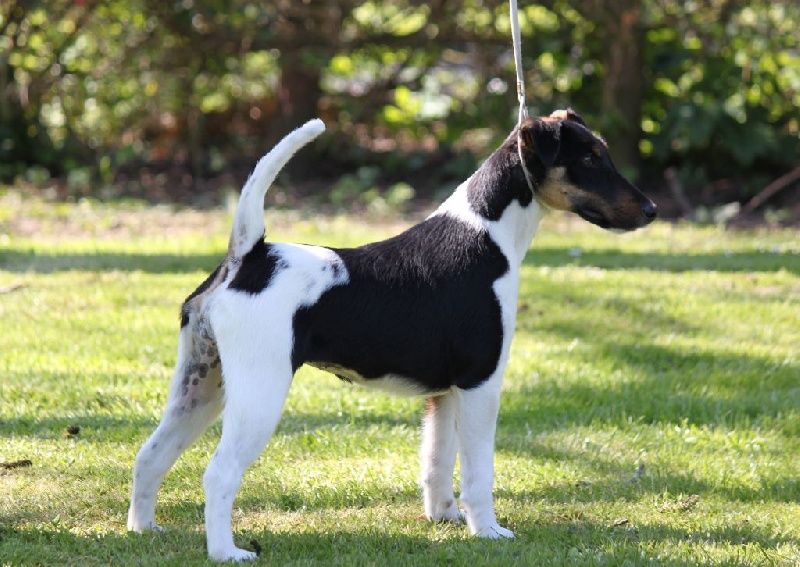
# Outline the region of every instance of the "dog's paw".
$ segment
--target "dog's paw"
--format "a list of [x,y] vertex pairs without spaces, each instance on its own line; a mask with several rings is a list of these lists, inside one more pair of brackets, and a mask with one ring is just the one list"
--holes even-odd
[[510,539],[514,538],[514,533],[510,530],[501,526],[495,522],[494,524],[478,530],[473,534],[477,537],[488,539]]
[[134,507],[132,504],[128,511],[127,522],[127,528],[129,532],[142,533],[150,531],[157,532],[164,532],[163,528],[156,523],[153,511],[148,513],[144,512],[143,507]]
[[426,513],[427,519],[434,522],[443,522],[462,523],[466,520],[463,513],[457,506],[454,499],[448,501],[437,506],[433,506],[433,509]]
[[144,522],[138,522],[129,520],[127,524],[127,530],[133,532],[138,533],[142,533],[151,532],[160,533],[164,532],[164,528],[158,524],[154,521]]
[[230,549],[216,552],[209,551],[209,556],[211,560],[221,562],[238,562],[251,561],[257,559],[257,553],[255,552],[234,547]]

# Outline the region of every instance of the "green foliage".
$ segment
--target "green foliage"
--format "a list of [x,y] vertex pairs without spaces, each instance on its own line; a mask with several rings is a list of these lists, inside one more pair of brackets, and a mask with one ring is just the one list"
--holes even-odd
[[327,200],[337,207],[343,207],[351,210],[359,205],[366,207],[371,213],[378,214],[398,213],[406,209],[409,203],[415,197],[415,189],[410,185],[403,182],[395,183],[383,192],[376,184],[382,170],[375,166],[363,166],[358,168],[355,174],[348,174],[341,177],[334,185],[327,196]]
[[[800,283],[800,245],[794,232],[727,233],[713,229],[658,224],[623,238],[585,225],[568,227],[557,217],[547,219],[522,268],[518,327],[505,380],[497,435],[496,488],[498,516],[517,533],[513,542],[475,541],[462,526],[424,523],[418,486],[418,441],[423,399],[393,397],[344,383],[320,371],[303,368],[295,378],[279,428],[264,453],[245,476],[234,510],[234,533],[239,546],[256,539],[264,550],[259,564],[281,565],[565,565],[774,565],[787,567],[799,564],[800,422],[798,294]],[[134,454],[160,418],[175,357],[180,302],[225,254],[230,223],[225,213],[111,207],[96,203],[52,205],[0,200],[0,222],[41,223],[34,238],[24,238],[0,223],[0,289],[0,306],[5,331],[0,336],[0,463],[30,458],[32,467],[0,471],[0,558],[8,564],[85,565],[205,565],[202,475],[221,433],[218,424],[189,449],[166,478],[156,513],[164,534],[127,534],[125,520]],[[396,232],[355,218],[270,214],[270,238],[342,246],[367,242]],[[81,426],[77,436],[65,433],[70,425]]]
[[[360,161],[349,148],[373,137],[393,137],[401,147],[449,148],[468,145],[480,128],[493,133],[475,152],[483,153],[507,133],[516,113],[506,3],[499,1],[433,2],[322,1],[314,3],[200,0],[190,2],[65,0],[46,2],[10,0],[0,11],[0,179],[12,179],[30,167],[41,166],[57,177],[74,168],[91,167],[93,184],[108,184],[127,162],[172,159],[186,164],[193,175],[213,175],[245,156],[258,155],[265,143],[315,112],[323,115],[337,134],[337,143],[327,149],[339,162]],[[639,168],[642,179],[659,179],[665,167],[675,167],[690,189],[726,177],[752,190],[796,164],[800,148],[800,3],[724,0],[688,3],[671,0],[622,0],[612,6],[568,0],[521,4],[523,50],[530,104],[535,114],[570,105],[584,113],[592,125],[607,135],[627,168]],[[634,73],[614,67],[614,56],[623,46],[625,21],[631,22]],[[634,160],[622,150],[631,143],[641,154]]]
[[[719,4],[716,8],[703,9],[699,3],[690,8],[673,6],[674,12],[685,10],[677,25],[654,27],[648,32],[648,57],[654,86],[643,116],[643,127],[648,157],[657,165],[678,163],[686,176],[693,169],[709,180],[738,175],[747,183],[746,172],[795,163],[800,150],[800,40],[796,31],[800,20],[800,11],[795,3],[751,2],[744,5]],[[658,22],[671,22],[670,14],[653,14]]]
[[371,166],[361,166],[355,173],[342,176],[333,187],[330,193],[330,199],[333,204],[338,205],[344,205],[357,199],[359,195],[370,195],[371,191],[376,190],[374,186],[380,173],[377,167]]
[[410,200],[414,198],[415,192],[413,188],[408,183],[400,182],[391,186],[387,191],[385,198],[388,205],[393,208],[405,206]]

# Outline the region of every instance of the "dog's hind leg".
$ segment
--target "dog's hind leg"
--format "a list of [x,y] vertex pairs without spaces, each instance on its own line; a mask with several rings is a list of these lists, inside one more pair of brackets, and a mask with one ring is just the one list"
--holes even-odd
[[463,521],[463,516],[456,503],[453,491],[453,474],[457,450],[456,417],[456,399],[452,391],[445,394],[428,398],[426,412],[423,424],[423,436],[421,452],[422,470],[421,478],[422,484],[425,514],[430,521]]
[[278,423],[293,376],[290,360],[290,345],[286,350],[285,360],[281,362],[265,349],[265,343],[246,341],[246,344],[220,345],[225,378],[226,393],[221,440],[207,468],[203,480],[206,497],[205,516],[208,553],[211,559],[221,561],[238,561],[255,559],[256,553],[235,547],[233,539],[231,523],[232,506],[244,472],[263,450]]
[[220,413],[222,397],[222,387],[219,357],[216,346],[205,321],[192,319],[190,323],[182,328],[179,338],[178,358],[165,412],[157,429],[143,445],[137,455],[134,468],[132,495],[128,516],[128,530],[139,532],[150,529],[159,529],[155,521],[155,507],[157,492],[165,475],[179,457],[213,421]]

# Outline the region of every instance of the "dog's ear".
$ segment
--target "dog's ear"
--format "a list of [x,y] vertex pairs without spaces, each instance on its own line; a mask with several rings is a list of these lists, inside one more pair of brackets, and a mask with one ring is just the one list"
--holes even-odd
[[561,120],[543,119],[542,118],[532,119],[528,118],[521,126],[520,135],[523,145],[523,149],[535,154],[545,166],[550,167],[554,165],[560,149],[560,140]]
[[573,121],[578,123],[587,128],[587,126],[583,118],[576,112],[571,108],[566,108],[566,118]]
[[559,120],[560,121],[567,120],[575,122],[583,126],[588,128],[583,118],[576,112],[572,108],[562,109],[553,111],[548,118]]

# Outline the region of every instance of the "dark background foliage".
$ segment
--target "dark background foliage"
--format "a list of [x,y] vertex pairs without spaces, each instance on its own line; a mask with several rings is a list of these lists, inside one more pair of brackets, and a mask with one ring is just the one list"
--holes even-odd
[[[411,195],[434,196],[465,176],[514,125],[516,110],[507,2],[498,0],[369,1],[137,0],[5,0],[0,9],[0,180],[55,184],[63,196],[131,194],[159,200],[181,200],[205,194],[216,200],[221,188],[237,186],[255,158],[284,133],[314,115],[325,119],[331,132],[289,172],[295,192],[316,192],[338,202],[391,187],[400,201]],[[553,0],[545,2],[520,2],[524,64],[532,114],[572,105],[608,140],[617,163],[647,190],[665,193],[678,214],[698,205],[746,201],[773,180],[785,176],[780,189],[792,187],[800,159],[800,5],[796,1],[677,0]]]

